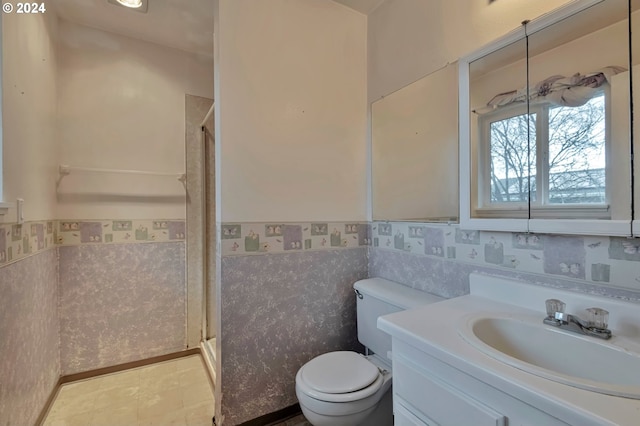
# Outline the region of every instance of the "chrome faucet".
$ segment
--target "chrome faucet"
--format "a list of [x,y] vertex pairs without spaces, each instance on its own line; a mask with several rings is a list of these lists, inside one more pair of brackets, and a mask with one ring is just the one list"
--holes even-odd
[[610,330],[607,328],[609,311],[599,308],[590,308],[586,310],[589,316],[587,320],[581,318],[576,315],[564,313],[565,303],[556,299],[549,299],[545,301],[546,306],[547,316],[543,321],[545,324],[561,328],[571,332],[586,335],[603,339],[609,339],[612,335]]

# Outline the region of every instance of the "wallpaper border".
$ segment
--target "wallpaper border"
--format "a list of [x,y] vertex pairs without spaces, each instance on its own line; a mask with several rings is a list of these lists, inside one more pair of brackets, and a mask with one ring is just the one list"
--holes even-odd
[[372,246],[380,249],[412,253],[418,255],[468,264],[501,269],[560,277],[598,285],[612,286],[638,292],[640,287],[640,242],[622,237],[598,236],[584,236],[483,231],[463,229],[457,224],[450,224],[395,222],[373,221],[372,226]]
[[0,267],[13,263],[30,256],[58,246],[63,246],[93,244],[122,244],[185,241],[186,229],[186,221],[182,219],[153,219],[67,220],[30,221],[21,224],[13,223],[0,224]]
[[366,247],[372,245],[371,232],[371,225],[365,221],[334,222],[322,221],[313,221],[311,222],[249,222],[231,222],[219,223],[217,227],[220,236],[218,252],[221,256],[256,255],[271,253],[298,252],[316,251]]

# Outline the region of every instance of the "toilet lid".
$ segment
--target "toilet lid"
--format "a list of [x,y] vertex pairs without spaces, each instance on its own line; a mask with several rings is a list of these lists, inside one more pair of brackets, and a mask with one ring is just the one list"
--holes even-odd
[[324,354],[313,359],[303,366],[300,373],[308,386],[319,392],[331,394],[338,394],[354,392],[364,388],[372,384],[380,374],[379,370],[376,366],[361,355],[355,352],[347,351],[338,351]]

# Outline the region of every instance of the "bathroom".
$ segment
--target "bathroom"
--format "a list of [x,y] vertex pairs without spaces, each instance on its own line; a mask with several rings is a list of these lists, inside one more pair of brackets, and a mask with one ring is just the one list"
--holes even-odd
[[[569,236],[539,233],[545,247],[517,248],[521,232],[473,231],[454,225],[382,220],[371,207],[371,116],[372,104],[440,69],[519,26],[524,19],[531,19],[571,2],[561,1],[515,3],[502,0],[461,3],[441,1],[218,0],[211,3],[215,42],[211,75],[202,77],[203,87],[183,86],[175,115],[184,118],[184,94],[215,99],[215,218],[208,221],[209,234],[219,235],[215,263],[216,299],[216,417],[233,426],[295,406],[294,377],[299,367],[318,354],[338,349],[361,349],[356,339],[353,282],[368,276],[379,276],[449,298],[469,293],[468,274],[478,270],[540,284],[638,301],[640,294],[638,256],[617,256],[616,245],[633,250],[635,241],[608,234]],[[89,164],[88,159],[110,156],[108,146],[121,149],[138,145],[105,141],[105,150],[97,152],[63,141],[51,112],[64,101],[54,81],[65,83],[64,76],[45,69],[54,51],[45,44],[36,64],[20,67],[21,72],[33,72],[33,89],[24,93],[20,110],[3,110],[4,129],[28,116],[18,143],[4,134],[3,201],[14,204],[22,197],[25,224],[35,223],[35,247],[43,232],[43,248],[18,259],[15,249],[0,274],[2,336],[19,336],[27,347],[25,364],[9,363],[4,353],[17,354],[3,342],[1,372],[35,370],[42,376],[20,383],[20,389],[0,388],[0,418],[15,411],[36,413],[26,424],[34,423],[61,374],[60,360],[72,346],[65,344],[62,317],[64,256],[89,244],[54,244],[54,224],[84,220],[185,220],[172,209],[159,214],[157,200],[132,206],[98,200],[93,211],[68,199],[60,204],[55,186],[61,165],[184,173],[184,145],[161,166],[153,161],[154,145],[115,158],[110,164]],[[129,351],[130,358],[113,360],[89,347],[81,352],[93,365],[78,365],[80,370],[124,363],[187,349],[185,301],[177,301],[154,287],[138,293],[89,293],[112,301],[115,308],[126,302],[138,304],[136,322],[143,336],[162,339],[171,334],[182,337],[159,346],[143,342],[141,352]],[[187,278],[177,273],[185,269],[184,237],[144,256],[147,262],[163,267],[154,276],[182,282]],[[568,248],[580,254],[585,270],[599,272],[574,277],[562,271],[545,271],[536,258]],[[70,278],[89,276],[97,284],[119,269],[104,255],[86,271],[66,269]],[[5,259],[17,217],[16,206],[10,206],[2,219]],[[502,245],[510,265],[485,260],[487,244]],[[176,304],[152,318],[146,309],[161,296]],[[110,355],[133,349],[139,336],[127,334]],[[88,121],[74,123],[78,134],[111,137],[84,127]],[[98,341],[98,330],[87,330],[87,342]],[[11,41],[3,35],[3,67],[7,68],[6,44]],[[446,176],[458,187],[457,167]],[[61,180],[60,186],[73,184],[73,172]],[[172,182],[178,196],[185,197],[180,182]],[[184,124],[175,133],[184,142]],[[109,247],[133,248],[115,241]],[[141,224],[131,223],[133,237]],[[42,38],[41,28],[34,27],[32,32]],[[108,282],[127,285],[127,281],[115,279]],[[424,241],[435,242],[425,252]],[[74,156],[83,150],[92,157]],[[9,20],[3,15],[3,34]],[[74,184],[90,184],[81,177]],[[136,122],[126,124],[141,132]]]

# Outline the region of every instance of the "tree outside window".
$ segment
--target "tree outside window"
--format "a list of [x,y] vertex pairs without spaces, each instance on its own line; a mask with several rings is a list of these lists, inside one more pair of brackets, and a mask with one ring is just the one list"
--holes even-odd
[[[528,119],[525,113],[490,122],[489,133],[490,167],[489,175],[490,189],[489,203],[525,203],[531,196],[531,202],[541,205],[576,204],[604,204],[606,200],[606,121],[605,96],[602,92],[581,106],[573,107],[542,104],[532,107]],[[536,165],[538,155],[543,161],[540,171]]]

